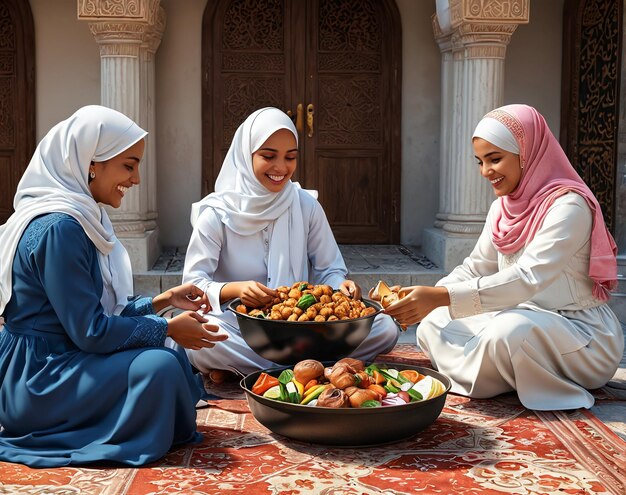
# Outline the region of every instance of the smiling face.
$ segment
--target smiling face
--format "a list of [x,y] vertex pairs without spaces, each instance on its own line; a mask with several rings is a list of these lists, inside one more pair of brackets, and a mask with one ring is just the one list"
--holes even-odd
[[477,137],[473,139],[473,145],[475,156],[478,161],[481,175],[491,182],[495,195],[501,197],[511,194],[516,189],[520,182],[522,176],[522,172],[519,155],[513,153],[502,149],[483,139]]
[[101,162],[92,162],[88,171],[95,173],[95,178],[91,179],[89,183],[89,187],[96,202],[118,208],[121,204],[122,199],[129,187],[140,184],[139,165],[144,153],[145,145],[145,141],[142,139],[135,144],[118,155],[108,160]]
[[295,137],[289,129],[280,129],[271,135],[252,156],[252,163],[255,176],[263,186],[267,188],[270,192],[280,192],[291,178],[296,169],[298,151]]

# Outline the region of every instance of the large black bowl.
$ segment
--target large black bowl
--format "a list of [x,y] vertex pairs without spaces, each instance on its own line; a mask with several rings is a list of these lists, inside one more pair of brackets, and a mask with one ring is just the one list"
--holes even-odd
[[239,299],[235,299],[227,307],[236,315],[242,336],[248,345],[260,356],[270,361],[283,365],[294,364],[302,360],[311,358],[321,361],[336,361],[347,356],[357,348],[370,333],[375,316],[382,311],[382,307],[375,301],[362,299],[366,306],[374,307],[376,312],[368,316],[355,319],[324,322],[296,322],[264,319],[250,316],[237,312],[236,307],[241,303]]
[[[395,442],[413,436],[433,423],[439,417],[451,386],[450,380],[444,375],[432,369],[402,364],[387,364],[388,367],[400,370],[411,369],[438,379],[445,385],[445,391],[442,395],[424,401],[408,403],[404,405],[369,408],[345,408],[339,409],[286,403],[266,398],[250,391],[262,371],[254,372],[241,380],[240,385],[245,391],[250,409],[256,420],[276,434],[304,442],[336,446],[364,446]],[[277,377],[284,368],[263,371]]]

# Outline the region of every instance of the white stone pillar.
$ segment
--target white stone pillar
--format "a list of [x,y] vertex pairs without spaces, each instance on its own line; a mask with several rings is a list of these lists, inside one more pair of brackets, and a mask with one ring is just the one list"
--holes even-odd
[[150,133],[146,140],[146,150],[140,167],[141,185],[131,188],[118,209],[108,209],[118,237],[128,250],[134,272],[145,271],[150,269],[158,257],[160,250],[158,239],[156,195],[155,117],[154,100],[155,84],[154,55],[159,45],[165,26],[165,13],[158,0],[78,0],[78,19],[89,21],[89,27],[100,49],[101,63],[101,104],[116,109],[130,117]]
[[437,0],[438,13],[446,12],[447,19],[441,23],[437,14],[433,15],[433,30],[442,54],[442,84],[440,152],[440,194],[439,211],[433,228],[424,230],[422,250],[427,257],[447,272],[462,262],[472,249],[482,229],[489,206],[495,198],[488,183],[480,177],[471,145],[471,138],[474,128],[484,114],[503,104],[504,64],[506,47],[518,24],[529,22],[529,0]]

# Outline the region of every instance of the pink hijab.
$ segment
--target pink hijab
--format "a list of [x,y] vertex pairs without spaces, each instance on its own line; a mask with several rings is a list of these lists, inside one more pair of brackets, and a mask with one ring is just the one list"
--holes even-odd
[[498,251],[504,254],[513,254],[530,242],[541,225],[546,214],[555,199],[572,190],[584,197],[593,214],[589,275],[595,282],[593,294],[596,299],[605,301],[609,299],[609,291],[615,288],[617,278],[616,245],[605,224],[599,203],[591,191],[574,169],[541,114],[531,106],[515,104],[501,107],[490,112],[484,118],[494,119],[503,124],[515,138],[519,146],[520,161],[523,171],[519,185],[511,194],[498,198],[499,209],[492,219],[493,241]]

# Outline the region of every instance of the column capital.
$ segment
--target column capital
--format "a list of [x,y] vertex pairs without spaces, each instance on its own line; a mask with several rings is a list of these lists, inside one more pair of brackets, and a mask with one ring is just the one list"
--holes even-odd
[[90,29],[100,48],[102,56],[138,56],[140,47],[144,48],[153,53],[158,49],[165,27],[165,11],[160,5],[160,0],[77,0],[78,19],[88,21]]
[[450,10],[450,21],[453,28],[461,24],[469,22],[505,24],[524,24],[529,22],[529,8],[530,0],[449,0]]
[[82,20],[93,21],[111,21],[122,20],[126,21],[131,20],[147,24],[156,24],[157,12],[160,6],[160,0],[77,0],[78,18]]
[[449,12],[449,25],[448,29],[443,30],[436,12],[432,18],[433,32],[441,51],[460,50],[472,47],[464,56],[468,58],[504,58],[504,51],[513,33],[519,24],[525,24],[529,22],[529,0],[449,0],[446,11]]

